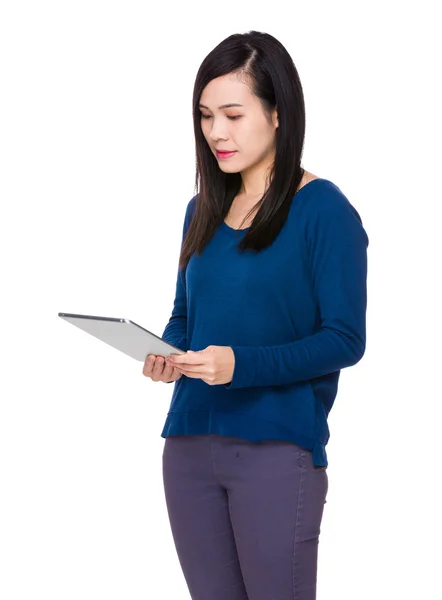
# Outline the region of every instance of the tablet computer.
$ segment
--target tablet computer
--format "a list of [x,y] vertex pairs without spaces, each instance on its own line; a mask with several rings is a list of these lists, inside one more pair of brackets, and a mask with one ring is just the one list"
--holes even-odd
[[185,352],[165,341],[151,332],[132,321],[127,319],[65,313],[59,312],[58,316],[111,346],[137,360],[144,362],[148,354],[160,355],[166,357],[173,354],[185,354]]

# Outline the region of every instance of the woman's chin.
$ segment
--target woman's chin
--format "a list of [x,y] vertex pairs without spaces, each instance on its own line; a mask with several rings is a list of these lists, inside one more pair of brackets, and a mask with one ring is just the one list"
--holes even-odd
[[236,173],[240,170],[236,164],[236,166],[230,165],[220,162],[218,164],[220,169],[224,172],[227,173]]

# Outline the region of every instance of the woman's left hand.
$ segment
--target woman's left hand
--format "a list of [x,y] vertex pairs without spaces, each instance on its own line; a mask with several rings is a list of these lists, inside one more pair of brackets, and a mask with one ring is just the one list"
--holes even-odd
[[172,365],[180,372],[190,378],[200,378],[208,384],[213,385],[226,384],[232,381],[235,363],[235,359],[233,349],[228,346],[216,346],[212,345],[200,351],[196,352],[189,350],[186,354],[174,355],[166,358],[166,363]]

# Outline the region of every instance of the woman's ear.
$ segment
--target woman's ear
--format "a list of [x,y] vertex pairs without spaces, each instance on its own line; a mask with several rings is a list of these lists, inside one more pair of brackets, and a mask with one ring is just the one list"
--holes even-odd
[[278,116],[277,107],[275,107],[274,111],[273,109],[272,119],[274,127],[277,128],[279,127],[279,123]]

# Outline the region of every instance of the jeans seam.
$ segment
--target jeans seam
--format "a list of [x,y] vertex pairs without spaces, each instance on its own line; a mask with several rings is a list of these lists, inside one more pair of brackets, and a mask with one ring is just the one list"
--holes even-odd
[[305,451],[302,451],[299,456],[298,464],[300,473],[299,478],[300,478],[298,492],[297,509],[295,523],[294,539],[292,571],[293,575],[293,586],[294,600],[297,600],[296,579],[296,573],[297,569],[296,560],[296,548],[298,532],[298,526],[302,505],[302,500],[304,476],[305,471],[304,468],[303,460],[305,456]]

